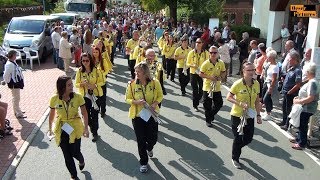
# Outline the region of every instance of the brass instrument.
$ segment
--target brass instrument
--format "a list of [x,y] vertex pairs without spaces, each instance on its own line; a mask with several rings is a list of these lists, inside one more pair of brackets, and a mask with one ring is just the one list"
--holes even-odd
[[216,89],[216,82],[212,81],[211,80],[210,86],[210,90],[208,92],[209,96],[208,94],[208,97],[211,98],[213,97],[213,93]]
[[93,94],[92,89],[91,92],[92,92],[91,94],[89,89],[88,91],[90,92],[86,93],[86,96],[85,97],[89,98],[91,100],[92,106],[95,110],[99,110],[99,107],[97,103],[98,98]]
[[161,119],[160,120],[159,115],[153,108],[152,109],[148,103],[145,103],[144,105],[144,109],[145,108],[151,112],[151,115],[155,121],[159,124],[162,124],[163,123]]

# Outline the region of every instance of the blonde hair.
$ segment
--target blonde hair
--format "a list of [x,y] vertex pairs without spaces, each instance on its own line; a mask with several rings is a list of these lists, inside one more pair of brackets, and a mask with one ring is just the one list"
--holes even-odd
[[143,73],[145,78],[147,79],[145,80],[150,80],[152,79],[151,76],[149,67],[147,63],[145,62],[141,62],[137,64],[136,64],[134,68],[134,69],[138,69],[142,70]]

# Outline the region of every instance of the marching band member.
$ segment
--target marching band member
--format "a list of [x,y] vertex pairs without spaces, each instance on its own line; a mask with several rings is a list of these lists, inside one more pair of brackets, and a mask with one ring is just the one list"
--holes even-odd
[[168,42],[163,45],[163,53],[165,57],[166,61],[167,73],[167,78],[168,80],[170,75],[171,76],[170,79],[173,83],[174,81],[175,73],[176,69],[176,65],[177,61],[174,58],[174,53],[177,47],[176,46],[174,37],[171,35],[169,35],[169,37]]
[[126,54],[129,55],[130,55],[129,58],[129,66],[131,73],[131,78],[134,79],[135,79],[135,72],[134,68],[136,63],[136,58],[134,56],[134,48],[140,44],[138,44],[139,36],[139,32],[135,30],[133,32],[133,38],[131,38],[128,42],[126,46]]
[[196,112],[199,112],[198,107],[201,97],[202,99],[203,92],[202,87],[203,89],[203,81],[201,77],[199,76],[200,70],[200,68],[202,64],[205,60],[209,59],[209,52],[205,50],[202,47],[204,42],[200,39],[202,38],[197,38],[196,41],[195,49],[194,49],[188,53],[187,60],[187,66],[190,67],[190,77],[192,89],[193,103],[193,107]]
[[140,172],[145,174],[148,170],[148,156],[153,158],[153,148],[157,141],[158,131],[158,124],[153,116],[148,117],[144,116],[145,111],[152,111],[153,114],[159,114],[159,108],[158,104],[162,101],[163,97],[161,86],[158,80],[152,79],[150,73],[149,68],[147,64],[142,62],[136,65],[134,69],[135,69],[136,79],[129,82],[126,92],[125,98],[127,103],[131,105],[129,109],[129,117],[132,121],[133,127],[137,138],[138,150],[140,158]]
[[157,43],[160,53],[159,53],[162,57],[162,61],[163,67],[166,71],[166,61],[165,56],[163,51],[164,43],[165,45],[168,41],[169,35],[168,31],[165,31],[163,35],[160,38]]
[[186,91],[185,89],[190,80],[190,70],[187,65],[187,59],[188,53],[192,50],[191,47],[188,46],[188,39],[183,37],[182,39],[181,37],[181,46],[176,49],[174,55],[174,56],[177,61],[177,68],[179,77],[179,81],[181,89],[182,96],[184,96],[186,95]]
[[78,89],[80,94],[84,97],[86,109],[88,114],[88,123],[93,137],[92,141],[96,143],[98,136],[98,132],[97,132],[99,127],[98,120],[98,116],[99,108],[96,101],[98,97],[102,96],[103,92],[101,86],[103,86],[105,82],[104,81],[103,74],[96,68],[92,58],[90,54],[83,53],[81,56],[81,66],[77,72],[76,75],[75,81],[75,85]]

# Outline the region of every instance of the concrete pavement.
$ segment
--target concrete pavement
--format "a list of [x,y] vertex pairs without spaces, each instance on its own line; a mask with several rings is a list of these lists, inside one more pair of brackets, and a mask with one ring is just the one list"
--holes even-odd
[[[270,123],[264,121],[262,125],[256,125],[254,140],[249,146],[244,148],[240,161],[243,165],[243,170],[238,170],[234,168],[231,162],[232,132],[230,126],[230,117],[229,113],[231,104],[225,100],[227,90],[223,88],[224,106],[218,114],[213,128],[209,128],[205,125],[203,108],[200,104],[200,112],[194,112],[192,106],[190,84],[187,89],[188,97],[180,97],[179,84],[168,81],[164,84],[168,93],[165,97],[161,111],[161,118],[165,123],[159,127],[159,138],[154,150],[154,157],[149,162],[151,169],[147,174],[140,174],[137,147],[131,121],[127,118],[129,105],[125,104],[124,97],[126,86],[130,76],[124,59],[117,58],[115,72],[108,77],[107,116],[99,119],[100,125],[99,133],[101,137],[96,144],[89,139],[82,138],[82,150],[86,163],[86,167],[82,173],[78,171],[80,179],[300,179],[318,179],[320,175],[320,167],[308,156],[304,152],[291,149],[290,144],[285,136]],[[49,141],[45,134],[48,129],[48,121],[45,121],[36,135],[30,146],[11,179],[69,179],[69,174],[65,166],[61,150],[56,145],[54,141]]]

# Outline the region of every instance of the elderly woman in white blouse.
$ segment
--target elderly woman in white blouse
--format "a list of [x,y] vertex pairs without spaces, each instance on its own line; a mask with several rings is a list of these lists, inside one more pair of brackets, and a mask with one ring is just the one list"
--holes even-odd
[[61,34],[62,38],[60,39],[59,48],[59,57],[63,59],[64,63],[64,66],[65,72],[70,72],[70,67],[69,67],[72,56],[71,51],[72,43],[69,43],[68,40],[68,35],[66,31],[63,31]]

